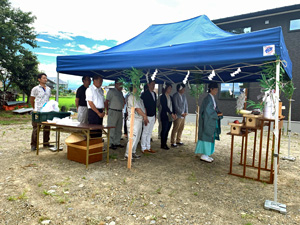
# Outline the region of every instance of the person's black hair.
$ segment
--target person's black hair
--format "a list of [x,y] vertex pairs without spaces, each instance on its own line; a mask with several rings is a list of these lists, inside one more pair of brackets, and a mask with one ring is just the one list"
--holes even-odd
[[94,80],[103,79],[100,75],[99,75],[98,74],[93,76],[93,82]]
[[152,83],[150,82],[155,82],[155,80],[153,80],[150,78],[149,77],[147,85],[148,84]]
[[179,91],[180,87],[185,88],[185,84],[181,83],[182,84],[178,84],[177,87],[177,93]]
[[40,73],[37,75],[38,79],[41,79],[43,75],[47,77],[48,76],[44,73]]
[[214,82],[210,82],[212,83],[209,83],[207,92],[210,93],[211,89],[218,88],[218,83]]
[[84,75],[82,78],[82,82],[84,82],[85,78],[90,77],[88,75]]
[[162,93],[165,94],[165,93],[169,86],[170,87],[172,88],[172,84],[168,83],[166,83],[165,86],[166,87],[162,89]]
[[148,90],[149,89],[148,85],[144,85],[144,92]]

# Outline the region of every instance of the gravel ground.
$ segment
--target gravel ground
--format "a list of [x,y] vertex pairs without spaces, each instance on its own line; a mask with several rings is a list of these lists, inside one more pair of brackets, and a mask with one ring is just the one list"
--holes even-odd
[[[19,125],[7,125],[1,127],[0,140],[0,161],[1,165],[0,182],[0,224],[108,224],[236,224],[300,224],[300,188],[299,175],[300,167],[298,158],[295,162],[280,160],[280,166],[278,178],[278,202],[286,204],[287,208],[287,214],[283,215],[275,211],[265,210],[263,207],[265,200],[274,200],[274,185],[229,175],[229,168],[231,137],[225,134],[230,130],[227,126],[223,127],[221,141],[216,143],[216,150],[213,156],[215,161],[210,164],[201,161],[194,154],[195,125],[191,124],[186,125],[183,136],[184,146],[165,151],[159,148],[161,142],[157,138],[157,125],[154,129],[152,146],[158,153],[143,155],[140,159],[133,162],[131,171],[127,169],[127,162],[122,160],[125,149],[110,150],[110,164],[105,161],[90,164],[88,169],[82,164],[68,160],[66,146],[62,152],[54,153],[46,149],[42,149],[38,157],[30,150],[31,123]],[[238,165],[240,153],[241,139],[235,138],[235,149],[234,172],[242,172],[242,166]],[[293,133],[291,143],[292,155],[299,158],[300,153],[299,134]],[[281,156],[287,155],[288,136],[282,136]],[[62,142],[69,134],[65,133],[62,136]],[[55,140],[53,131],[50,139]],[[250,144],[254,137],[250,135]],[[267,173],[262,173],[263,177],[267,177]]]

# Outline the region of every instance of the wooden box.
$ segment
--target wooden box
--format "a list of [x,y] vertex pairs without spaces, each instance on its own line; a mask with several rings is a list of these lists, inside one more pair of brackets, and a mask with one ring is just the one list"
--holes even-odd
[[231,127],[230,133],[233,134],[241,134],[241,128],[245,125],[242,123],[238,124],[234,123],[228,123]]
[[262,115],[245,114],[244,114],[243,117],[245,117],[246,121],[246,127],[250,127],[255,128],[260,127],[260,122],[259,118],[262,118]]
[[[74,143],[67,143],[67,158],[70,160],[78,162],[84,164],[86,164],[86,148],[87,142],[86,140]],[[102,153],[103,149],[103,143],[102,138],[98,138],[96,139],[90,139],[89,152],[89,154],[98,153]],[[102,159],[102,155],[104,154],[99,154],[95,155],[89,156],[89,164],[103,160]]]

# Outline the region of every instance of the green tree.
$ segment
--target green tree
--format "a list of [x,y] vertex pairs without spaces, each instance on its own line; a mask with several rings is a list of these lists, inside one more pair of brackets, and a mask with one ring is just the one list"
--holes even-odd
[[37,77],[38,72],[39,74],[38,67],[38,63],[37,58],[32,52],[25,50],[21,50],[22,54],[18,55],[18,62],[15,63],[13,74],[10,79],[12,83],[19,87],[20,91],[21,91],[27,95],[27,103],[29,103],[29,98],[31,90],[34,86],[38,84]]
[[31,15],[31,12],[24,12],[19,9],[12,8],[10,2],[7,0],[0,0],[0,31],[1,35],[0,46],[0,80],[5,84],[4,91],[5,91],[10,87],[12,83],[11,78],[20,66],[21,60],[25,58],[22,57],[28,58],[28,50],[25,48],[31,46],[32,48],[37,47],[36,42],[36,34],[32,25],[35,19],[35,17]]

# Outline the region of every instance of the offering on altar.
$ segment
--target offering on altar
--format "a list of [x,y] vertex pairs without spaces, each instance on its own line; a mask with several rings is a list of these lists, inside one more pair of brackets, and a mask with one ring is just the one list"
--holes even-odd
[[231,127],[230,133],[233,134],[237,134],[237,135],[241,134],[241,129],[244,125],[244,123],[241,123],[237,120],[236,120],[232,123],[228,123]]

